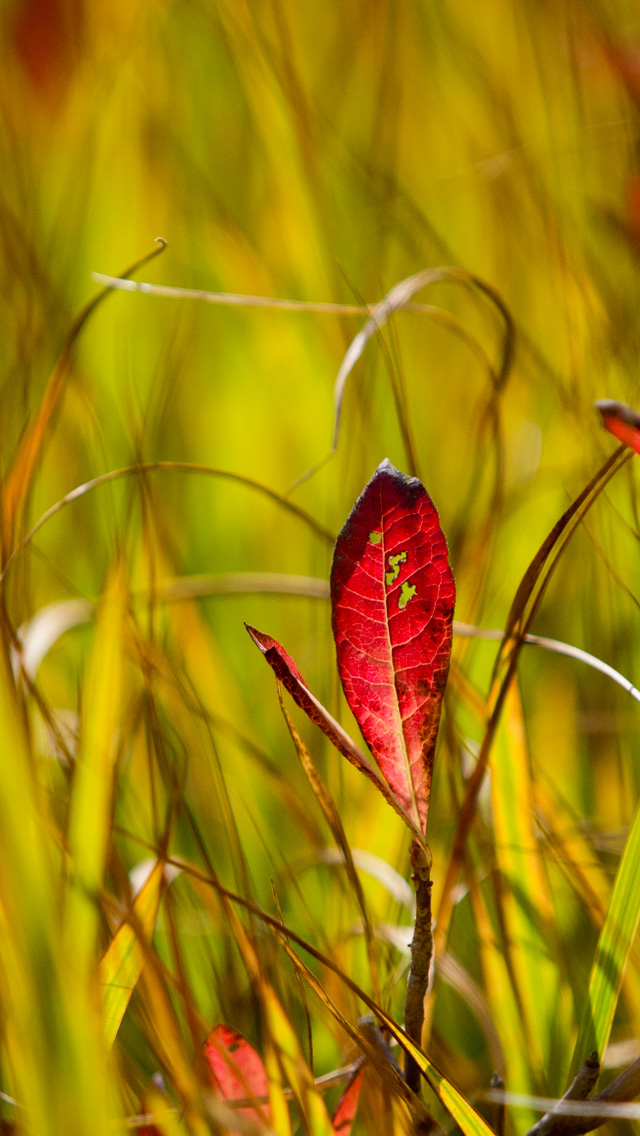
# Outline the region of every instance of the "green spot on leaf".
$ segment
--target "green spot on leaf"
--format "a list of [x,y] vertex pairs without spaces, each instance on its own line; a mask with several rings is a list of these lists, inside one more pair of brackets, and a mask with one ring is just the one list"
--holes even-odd
[[386,582],[387,586],[393,584],[398,577],[400,569],[400,564],[408,559],[406,550],[402,552],[388,557],[389,570],[386,574]]
[[416,586],[408,584],[405,580],[402,585],[398,605],[400,610],[404,609],[416,593]]
[[380,543],[382,539],[382,533],[373,531],[369,533],[369,539],[371,543],[375,545]]

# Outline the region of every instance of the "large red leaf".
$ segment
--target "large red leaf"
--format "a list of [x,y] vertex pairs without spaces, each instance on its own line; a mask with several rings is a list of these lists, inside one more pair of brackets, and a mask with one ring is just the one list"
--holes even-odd
[[333,625],[339,672],[346,697],[371,751],[397,800],[425,831],[433,761],[442,697],[449,669],[455,589],[445,538],[440,528],[437,511],[420,481],[402,474],[387,460],[381,463],[355,505],[337,540],[331,574]]
[[640,454],[640,415],[625,404],[617,401],[607,399],[596,402],[596,406],[601,416],[604,427],[616,438]]
[[389,802],[416,834],[420,835],[420,829],[395,795],[376,767],[312,693],[307,686],[293,659],[275,639],[245,623],[247,631],[264,656],[278,678],[297,703],[322,730],[340,752],[375,784]]
[[[264,1097],[268,1095],[268,1081],[264,1064],[256,1051],[240,1033],[225,1023],[220,1023],[211,1032],[205,1044],[205,1052],[210,1068],[214,1090],[220,1100],[225,1101]],[[268,1104],[262,1103],[258,1106],[238,1109],[240,1114],[256,1123],[270,1124],[270,1109]]]

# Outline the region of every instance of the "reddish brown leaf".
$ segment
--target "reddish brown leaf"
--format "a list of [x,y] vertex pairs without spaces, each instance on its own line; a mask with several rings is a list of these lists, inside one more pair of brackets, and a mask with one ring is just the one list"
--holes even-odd
[[420,481],[400,473],[386,459],[378,468],[353,509],[337,540],[331,574],[333,625],[340,676],[348,702],[369,747],[396,799],[425,831],[435,745],[450,656],[455,589],[446,542],[439,525],[437,510]]
[[362,1066],[355,1074],[347,1085],[337,1105],[332,1117],[332,1123],[336,1136],[350,1136],[351,1129],[357,1109],[359,1100],[363,1074]]
[[617,401],[607,399],[596,402],[596,406],[601,416],[603,426],[616,438],[640,454],[640,415],[625,404]]
[[[240,1033],[224,1023],[219,1023],[210,1034],[205,1044],[205,1054],[209,1063],[214,1090],[218,1099],[229,1102],[249,1098],[265,1098],[268,1094],[268,1080],[264,1065],[259,1055]],[[257,1123],[270,1124],[270,1108],[266,1102],[255,1106],[238,1109],[239,1114]]]
[[421,831],[371,761],[353,741],[342,727],[329,713],[307,687],[293,659],[275,639],[245,623],[247,631],[264,656],[276,675],[301,709],[305,711],[311,720],[320,727],[338,750],[344,756],[373,782],[417,836]]
[[52,111],[58,109],[72,75],[74,65],[79,63],[77,45],[82,42],[83,4],[73,5],[73,18],[62,0],[22,0],[13,7],[14,14],[12,33],[13,47],[35,92]]

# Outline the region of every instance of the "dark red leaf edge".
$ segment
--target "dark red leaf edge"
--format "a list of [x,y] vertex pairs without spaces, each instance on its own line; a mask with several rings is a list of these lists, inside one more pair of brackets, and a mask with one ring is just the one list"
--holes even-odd
[[[216,1097],[222,1101],[230,1101],[268,1096],[269,1087],[267,1073],[261,1057],[240,1032],[223,1022],[216,1025],[209,1035],[204,1046]],[[269,1104],[260,1103],[253,1107],[244,1107],[237,1110],[240,1115],[258,1124],[269,1125],[271,1116]]]
[[376,761],[395,797],[425,832],[435,746],[450,659],[455,590],[446,543],[435,506],[421,482],[402,473],[386,459],[379,466],[356,503],[337,540],[331,572],[332,615],[339,670],[345,696]]
[[423,835],[416,823],[397,798],[376,767],[312,693],[307,686],[293,659],[274,638],[245,623],[248,633],[267,661],[278,678],[299,706],[315,724],[319,726],[339,752],[371,780],[412,831],[413,835],[422,843]]

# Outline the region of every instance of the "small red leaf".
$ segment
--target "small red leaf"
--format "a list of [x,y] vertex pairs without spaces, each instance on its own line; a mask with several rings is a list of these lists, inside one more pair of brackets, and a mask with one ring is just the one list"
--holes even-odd
[[[224,1023],[219,1023],[210,1034],[205,1044],[205,1054],[209,1064],[215,1093],[219,1100],[232,1101],[249,1098],[259,1098],[268,1096],[268,1080],[264,1064],[256,1051],[239,1032]],[[239,1114],[255,1122],[265,1124],[270,1124],[270,1109],[268,1104],[262,1103],[254,1107],[238,1108]]]
[[342,727],[329,713],[308,688],[293,659],[275,639],[245,623],[247,631],[264,656],[276,675],[301,709],[305,711],[311,720],[320,727],[336,748],[353,764],[373,782],[406,823],[419,835],[421,831],[371,761],[353,741]]
[[617,401],[607,399],[599,401],[595,405],[601,416],[603,426],[616,438],[640,454],[640,415],[625,404]]
[[449,669],[455,589],[445,540],[434,504],[419,480],[402,475],[386,459],[378,468],[353,509],[337,540],[331,574],[333,621],[339,671],[346,698],[373,755],[398,801],[425,831],[430,791],[433,760],[443,694]]
[[332,1124],[336,1136],[350,1136],[351,1129],[358,1106],[364,1068],[360,1068],[355,1074],[343,1093],[332,1116]]

